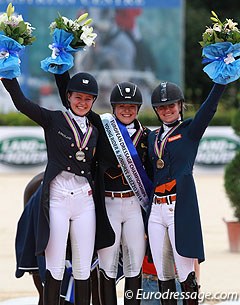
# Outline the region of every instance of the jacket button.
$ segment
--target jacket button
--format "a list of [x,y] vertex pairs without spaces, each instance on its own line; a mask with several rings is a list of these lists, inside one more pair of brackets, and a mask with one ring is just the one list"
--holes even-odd
[[74,147],[74,143],[71,143],[71,147]]
[[69,156],[70,160],[72,157],[70,154]]
[[88,147],[85,147],[85,150],[88,150]]
[[71,167],[67,167],[67,170],[70,171],[71,169]]
[[81,174],[84,174],[84,171],[82,169]]

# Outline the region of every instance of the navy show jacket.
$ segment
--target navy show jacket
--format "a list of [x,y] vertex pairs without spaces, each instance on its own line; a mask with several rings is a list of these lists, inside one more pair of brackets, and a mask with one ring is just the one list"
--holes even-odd
[[[62,171],[66,171],[77,175],[86,177],[94,192],[93,178],[95,167],[95,153],[98,137],[98,129],[92,125],[93,129],[91,136],[87,145],[87,149],[84,150],[86,162],[80,162],[75,157],[76,152],[79,150],[76,144],[73,132],[61,111],[53,111],[43,108],[27,99],[22,92],[17,80],[2,79],[3,84],[10,94],[16,108],[40,125],[44,130],[45,139],[47,148],[48,161],[44,175],[42,188],[42,192],[38,223],[36,241],[36,255],[44,254],[49,238],[49,196],[50,182]],[[107,242],[105,246],[110,246]]]
[[[175,222],[175,233],[176,249],[179,254],[185,257],[198,258],[200,262],[205,260],[201,225],[196,190],[193,175],[193,168],[198,149],[199,143],[205,131],[216,111],[219,100],[224,90],[225,86],[217,84],[214,84],[213,88],[205,101],[201,106],[193,119],[188,119],[183,121],[170,136],[173,140],[166,143],[163,158],[165,165],[162,169],[157,169],[156,164],[158,158],[154,151],[154,145],[159,129],[151,132],[148,139],[148,149],[151,163],[154,169],[154,188],[159,185],[169,182],[176,179],[176,191]],[[161,141],[158,138],[158,147]]]

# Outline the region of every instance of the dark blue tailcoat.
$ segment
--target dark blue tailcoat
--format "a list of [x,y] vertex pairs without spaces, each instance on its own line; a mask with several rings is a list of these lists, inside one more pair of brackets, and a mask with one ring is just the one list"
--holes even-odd
[[[152,131],[149,136],[149,151],[150,159],[154,168],[154,188],[159,185],[166,183],[176,178],[177,197],[175,211],[175,229],[176,249],[179,254],[185,257],[198,258],[200,262],[205,260],[203,242],[198,203],[195,185],[193,177],[193,168],[198,149],[199,143],[205,131],[216,111],[219,100],[224,90],[225,86],[217,84],[214,84],[209,96],[201,106],[194,118],[185,120],[170,136],[173,140],[176,135],[175,140],[167,142],[164,152],[163,158],[165,165],[163,169],[157,169],[156,164],[158,158],[154,151],[154,143],[159,130]],[[161,143],[158,138],[158,145]]]
[[[49,236],[49,193],[51,181],[62,171],[67,171],[86,178],[94,190],[93,181],[95,162],[95,150],[97,145],[98,135],[97,129],[92,124],[93,130],[87,146],[88,149],[84,149],[86,162],[79,162],[75,157],[76,152],[79,150],[76,144],[73,131],[68,124],[62,112],[63,111],[52,111],[44,108],[28,100],[23,94],[16,79],[11,80],[7,79],[2,79],[3,84],[10,94],[16,108],[43,127],[47,147],[48,163],[44,174],[41,197],[41,202],[39,210],[38,224],[36,238],[36,255],[40,255],[44,253],[48,242]],[[106,243],[105,246],[109,246],[112,244]],[[103,222],[103,227],[105,226],[105,222]],[[81,133],[80,128],[78,133]]]
[[43,256],[36,256],[35,253],[37,233],[37,228],[39,213],[40,204],[41,200],[42,185],[41,184],[33,195],[32,195],[24,209],[24,210],[18,222],[15,242],[16,260],[17,263],[15,277],[19,278],[23,276],[25,272],[39,272],[42,279],[44,279],[45,269],[45,260]]

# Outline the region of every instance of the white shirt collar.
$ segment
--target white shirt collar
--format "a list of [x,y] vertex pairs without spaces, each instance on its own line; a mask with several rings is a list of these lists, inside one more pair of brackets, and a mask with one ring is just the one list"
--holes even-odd
[[68,110],[73,118],[77,123],[83,133],[85,133],[87,128],[87,120],[86,116],[83,116],[83,117],[75,115],[70,109]]

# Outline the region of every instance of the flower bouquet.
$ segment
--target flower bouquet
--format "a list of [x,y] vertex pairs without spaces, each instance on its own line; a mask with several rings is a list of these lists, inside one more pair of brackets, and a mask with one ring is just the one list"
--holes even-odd
[[6,12],[0,15],[0,31],[4,33],[0,35],[0,77],[8,78],[11,79],[20,75],[20,61],[19,56],[20,52],[24,50],[25,46],[31,44],[36,38],[32,34],[33,28],[30,23],[24,21],[21,15],[15,16],[14,13],[14,6],[10,3],[7,8]]
[[212,27],[208,27],[202,35],[203,40],[199,44],[203,47],[202,54],[203,58],[202,63],[207,65],[202,70],[216,83],[223,84],[227,84],[236,80],[240,77],[240,59],[238,58],[240,55],[240,31],[237,26],[238,24],[231,19],[227,19],[223,22],[220,21],[216,13],[212,11],[212,15],[211,19],[213,23]]
[[51,56],[41,61],[41,67],[44,71],[49,72],[56,74],[61,74],[68,70],[72,67],[74,62],[73,53],[84,49],[86,45],[89,47],[95,44],[94,40],[98,34],[93,33],[93,28],[89,26],[93,19],[87,19],[89,13],[86,13],[81,15],[78,19],[74,20],[74,21],[63,16],[59,15],[59,17],[55,19],[55,21],[50,24],[50,32],[53,36],[53,43],[48,46],[52,51]]

